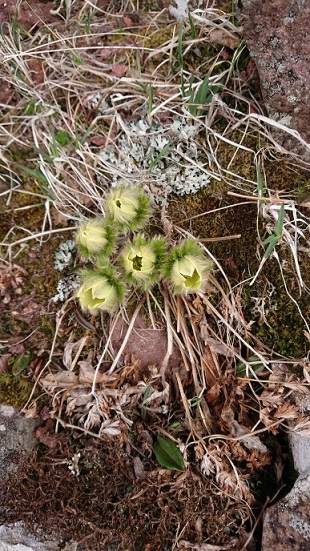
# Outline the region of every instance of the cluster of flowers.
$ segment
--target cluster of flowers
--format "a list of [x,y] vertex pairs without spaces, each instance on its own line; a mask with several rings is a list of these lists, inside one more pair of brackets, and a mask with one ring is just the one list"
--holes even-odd
[[106,216],[92,219],[81,223],[76,240],[81,255],[92,262],[93,268],[83,270],[81,274],[82,283],[77,293],[82,309],[91,313],[96,313],[100,310],[111,312],[123,302],[127,285],[138,285],[146,290],[163,278],[169,283],[174,293],[186,294],[204,290],[213,263],[205,257],[201,248],[195,240],[187,240],[169,250],[165,239],[159,237],[147,238],[143,233],[135,233],[144,227],[151,213],[149,196],[140,188],[120,186],[110,192],[106,200]]

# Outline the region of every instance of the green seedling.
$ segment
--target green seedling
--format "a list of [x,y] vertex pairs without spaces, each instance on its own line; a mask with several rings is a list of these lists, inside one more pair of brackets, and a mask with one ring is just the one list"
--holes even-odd
[[11,370],[13,375],[17,377],[28,367],[30,363],[31,357],[30,353],[21,353],[16,356],[16,357],[9,360],[9,364],[11,365]]
[[145,420],[147,412],[146,407],[145,407],[154,391],[154,388],[150,385],[148,385],[145,390],[143,397],[143,400],[141,408],[141,416],[143,420]]
[[200,116],[203,112],[203,107],[209,105],[212,100],[213,96],[217,93],[220,88],[219,86],[211,86],[209,76],[206,76],[195,91],[193,90],[191,91],[189,100],[188,101],[188,109],[189,113],[193,116]]
[[172,144],[169,142],[163,147],[156,157],[152,158],[151,157],[150,164],[148,171],[150,173],[158,164],[163,157],[169,152],[172,147]]
[[263,245],[268,245],[266,250],[260,263],[258,270],[250,284],[253,285],[257,278],[261,270],[268,258],[271,254],[282,237],[284,219],[285,207],[282,203],[279,213],[277,222],[273,232],[268,238],[263,241]]
[[58,156],[53,153],[53,157],[52,157],[46,153],[46,152],[39,148],[33,145],[32,147],[35,152],[40,156],[47,162],[52,165],[54,165],[54,157],[56,156]]
[[54,137],[56,142],[61,146],[65,147],[67,146],[72,142],[72,138],[70,134],[65,130],[59,130]]
[[189,11],[188,15],[188,19],[190,27],[190,34],[188,36],[189,39],[195,39],[196,37],[196,30],[195,28],[193,19],[191,14]]
[[32,176],[40,182],[45,187],[45,191],[47,187],[48,189],[48,181],[46,177],[40,169],[31,169],[22,165],[18,163],[16,163],[19,168],[23,171]]
[[33,99],[30,99],[25,105],[25,115],[30,117],[36,115],[38,106]]
[[181,423],[178,421],[174,421],[174,422],[170,424],[169,428],[174,431],[182,427]]
[[148,102],[148,106],[147,111],[148,115],[152,112],[153,108],[153,86],[154,85],[150,84],[147,86]]
[[178,37],[177,57],[177,66],[174,67],[173,70],[176,73],[183,70],[183,29],[182,25],[180,25]]
[[188,401],[189,402],[189,406],[191,409],[198,406],[199,405],[201,401],[201,397],[195,396]]
[[241,361],[237,363],[236,370],[236,375],[239,377],[247,377],[251,374],[251,370],[256,373],[258,373],[264,370],[265,366],[263,365],[258,357],[254,355],[253,355],[248,358],[246,363]]
[[53,157],[54,158],[56,158],[60,156],[59,146],[64,147],[68,146],[72,142],[72,138],[70,134],[66,131],[64,130],[59,130],[55,135],[52,131],[51,134],[52,138],[52,142],[50,146]]
[[82,136],[80,140],[78,138],[78,128],[76,124],[75,127],[75,147],[78,149],[80,149],[80,144],[83,145],[84,145],[90,133],[95,125],[95,121],[93,121],[86,129]]
[[278,219],[273,233],[268,238],[263,241],[263,244],[268,246],[264,254],[264,258],[267,259],[278,243],[282,236],[283,229],[284,215],[284,204],[282,204],[280,208]]
[[84,61],[78,56],[76,54],[73,50],[68,50],[68,54],[69,54],[72,60],[75,64],[79,66],[84,65]]
[[25,80],[24,76],[20,70],[15,63],[10,61],[9,63],[8,63],[11,68],[16,76],[20,81],[25,82]]

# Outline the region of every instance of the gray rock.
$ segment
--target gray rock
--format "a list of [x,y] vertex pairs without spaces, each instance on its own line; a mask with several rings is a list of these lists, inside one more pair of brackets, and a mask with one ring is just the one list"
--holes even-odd
[[[44,541],[28,533],[23,524],[20,522],[7,526],[4,525],[0,526],[0,551],[55,551],[60,549],[58,542],[48,540]],[[76,551],[77,547],[77,544],[73,543],[71,544],[67,544],[63,551]]]
[[[295,433],[293,432],[289,434],[289,440],[293,457],[295,467],[301,475],[304,471],[310,470],[310,435],[299,433]],[[310,392],[307,394],[295,394],[295,402],[298,407],[300,413],[307,414],[310,418]]]
[[[0,478],[2,479],[6,476],[16,472],[20,461],[30,455],[37,445],[37,441],[33,433],[35,429],[41,422],[37,419],[28,419],[17,409],[10,406],[0,405]],[[0,551],[59,551],[59,542],[48,540],[44,540],[44,537],[38,538],[28,532],[22,522],[5,525],[7,524],[0,525]],[[67,544],[63,551],[75,551],[77,548],[77,543]],[[2,502],[0,495],[0,508],[4,509],[6,504]],[[29,506],[31,509],[31,496],[29,496]]]
[[0,477],[2,478],[8,474],[16,471],[20,460],[30,454],[38,443],[33,434],[34,430],[41,422],[36,419],[28,419],[17,409],[10,406],[0,405]]
[[305,436],[300,434],[290,433],[289,438],[295,469],[301,474],[310,469],[310,436]]
[[310,40],[309,24],[310,16],[310,2],[305,0],[272,0],[264,2],[260,0],[236,0],[236,5],[241,7],[238,12],[243,29],[243,36],[256,63],[261,83],[261,89],[263,97],[269,116],[276,121],[298,132],[307,144],[303,145],[292,136],[284,132],[275,131],[275,137],[286,149],[302,156],[305,161],[310,161],[310,112],[309,108],[310,98],[309,46]]
[[299,477],[290,493],[276,504],[267,509],[264,520],[262,543],[262,551],[294,551],[308,551],[310,548],[310,470]]

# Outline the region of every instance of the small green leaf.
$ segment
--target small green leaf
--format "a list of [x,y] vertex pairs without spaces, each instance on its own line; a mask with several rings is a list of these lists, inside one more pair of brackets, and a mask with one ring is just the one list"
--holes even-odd
[[156,166],[160,161],[164,155],[170,151],[171,147],[171,143],[169,141],[160,151],[156,157],[155,158],[151,158],[148,172],[150,173]]
[[154,450],[155,454],[157,460],[160,465],[167,469],[181,471],[185,471],[184,459],[179,448],[173,441],[166,437],[158,436],[157,441],[154,446]]
[[13,361],[12,366],[12,371],[13,375],[18,376],[28,367],[31,358],[30,353],[19,353]]
[[264,365],[263,365],[258,357],[254,355],[252,355],[247,359],[247,363],[246,365],[245,363],[241,361],[237,363],[236,370],[236,375],[240,377],[249,376],[250,372],[249,368],[247,364],[250,364],[253,372],[258,373],[264,369]]
[[189,405],[191,408],[195,407],[200,404],[201,400],[201,397],[195,396],[193,398],[189,400]]
[[190,29],[191,31],[187,38],[190,39],[195,39],[196,37],[196,31],[193,19],[191,14],[189,11],[188,16],[188,18],[190,26]]
[[182,24],[179,29],[178,42],[178,67],[175,69],[178,70],[183,69],[183,29]]
[[154,390],[154,388],[150,385],[148,385],[145,390],[143,398],[143,402],[141,408],[141,413],[142,419],[144,419],[146,418],[146,414],[147,412],[145,407],[144,407],[148,400],[152,394]]
[[178,421],[176,421],[170,424],[170,429],[176,429],[180,427],[181,425],[182,424]]
[[78,56],[76,55],[74,51],[70,50],[68,50],[70,56],[73,62],[77,65],[84,65],[84,61]]
[[210,104],[214,95],[217,93],[221,86],[214,86],[210,85],[210,81],[207,75],[195,91],[193,89],[191,92],[188,108],[189,113],[194,116],[198,116],[202,114],[203,110],[203,107]]
[[32,176],[38,180],[43,184],[47,186],[48,186],[48,181],[46,177],[41,171],[40,169],[29,169],[29,168],[18,163],[15,164],[22,170],[28,174]]
[[67,146],[72,142],[72,138],[70,134],[66,131],[64,130],[60,130],[56,133],[55,138],[56,142],[60,145],[63,146]]

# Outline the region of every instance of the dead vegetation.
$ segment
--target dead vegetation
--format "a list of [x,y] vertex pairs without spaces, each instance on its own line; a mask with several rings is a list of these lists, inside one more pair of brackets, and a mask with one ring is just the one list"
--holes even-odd
[[[53,532],[63,541],[77,539],[80,549],[160,550],[181,549],[250,549],[259,512],[285,482],[285,458],[273,435],[290,430],[309,432],[309,413],[300,406],[301,397],[309,397],[310,368],[307,357],[289,358],[269,347],[254,334],[252,316],[245,318],[243,290],[250,281],[253,290],[271,256],[276,260],[290,301],[296,301],[307,343],[310,332],[305,309],[297,303],[296,292],[308,293],[308,207],[298,205],[297,196],[308,183],[307,172],[301,172],[299,185],[268,180],[274,166],[286,154],[273,139],[269,125],[277,125],[265,116],[249,60],[238,31],[228,15],[210,6],[192,9],[191,18],[181,24],[168,14],[164,3],[151,3],[147,11],[135,2],[59,2],[43,25],[41,16],[29,29],[20,18],[4,24],[0,40],[2,94],[1,99],[0,153],[2,201],[6,208],[14,204],[14,217],[2,229],[0,294],[37,325],[45,313],[56,322],[26,369],[35,386],[25,408],[26,415],[41,415],[42,425],[36,434],[43,445],[29,464],[22,466],[16,477],[6,483],[6,520],[23,519],[32,530],[43,528],[46,534]],[[134,290],[125,304],[113,317],[87,318],[76,309],[72,295],[63,305],[48,304],[47,310],[41,311],[35,286],[31,303],[21,304],[28,274],[25,260],[36,243],[36,256],[44,242],[72,234],[79,221],[102,211],[105,191],[120,181],[142,185],[151,196],[157,215],[151,223],[173,242],[189,236],[199,239],[216,266],[206,293],[186,298],[174,295],[163,283],[144,294]],[[239,239],[242,223],[237,231],[205,236],[193,229],[196,217],[237,207],[241,200],[245,206],[243,212],[257,224],[257,242],[252,242],[252,258],[234,287],[208,242]],[[179,215],[178,194],[187,196],[212,184],[214,208],[170,220],[169,203],[172,197]],[[169,439],[182,453],[186,472],[163,469],[155,461],[154,446],[159,435]],[[8,357],[14,353],[12,338],[5,335],[1,345]],[[19,329],[18,339],[26,351],[29,332]],[[286,269],[288,262],[294,274],[292,286],[287,284]],[[55,258],[46,252],[46,278]],[[222,207],[222,197],[228,195],[237,202]],[[33,210],[38,202],[41,214],[33,225]],[[82,262],[76,256],[66,275]],[[52,279],[49,300],[56,293]],[[260,302],[260,315],[266,315]]]

